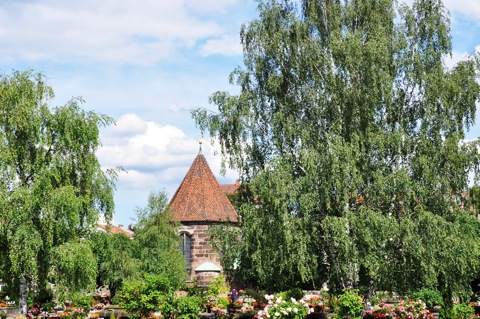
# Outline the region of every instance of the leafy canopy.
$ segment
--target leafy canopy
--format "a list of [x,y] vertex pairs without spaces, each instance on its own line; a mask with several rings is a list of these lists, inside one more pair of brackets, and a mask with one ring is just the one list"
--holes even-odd
[[165,191],[160,191],[156,193],[152,192],[149,197],[147,207],[137,209],[137,222],[135,228],[135,240],[139,248],[134,256],[140,261],[139,267],[141,272],[166,276],[175,288],[179,288],[185,281],[187,275],[184,257],[179,248],[179,238],[177,235],[177,225],[172,221],[170,213],[168,209],[168,198]]
[[[263,287],[279,290],[297,286],[319,287],[326,281],[333,290],[340,291],[346,287],[404,291],[425,288],[461,292],[469,291],[469,281],[479,275],[479,223],[468,195],[469,175],[479,177],[479,141],[464,141],[466,131],[473,125],[480,95],[479,76],[479,55],[473,54],[449,69],[443,59],[452,52],[448,14],[441,0],[415,0],[411,6],[391,0],[319,1],[259,0],[258,18],[244,25],[240,33],[244,54],[244,66],[233,70],[230,82],[239,86],[240,93],[215,92],[210,98],[219,113],[211,113],[203,109],[192,111],[197,124],[220,142],[222,153],[229,165],[240,172],[244,188],[238,212],[242,217],[242,241],[238,245],[239,269],[244,279]],[[223,266],[232,270],[233,264]]]
[[[0,184],[0,273],[10,289],[18,289],[21,282],[41,292],[47,288],[47,283],[51,282],[77,289],[94,288],[96,272],[92,253],[88,245],[80,240],[88,237],[101,213],[110,219],[114,208],[113,194],[115,171],[102,171],[95,152],[100,145],[99,128],[113,123],[110,117],[82,110],[79,105],[84,102],[79,98],[74,98],[62,106],[52,108],[49,104],[54,96],[53,89],[48,85],[45,76],[31,71],[21,72],[15,71],[10,75],[4,74],[0,76]],[[25,302],[25,285],[19,290]]]

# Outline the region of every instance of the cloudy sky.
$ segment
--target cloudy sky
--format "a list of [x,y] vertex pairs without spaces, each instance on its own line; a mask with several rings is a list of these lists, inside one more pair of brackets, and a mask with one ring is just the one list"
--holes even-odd
[[[121,166],[126,170],[120,174],[117,182],[115,223],[127,225],[133,222],[136,208],[145,206],[150,192],[164,189],[172,196],[198,152],[198,140],[202,138],[190,115],[190,110],[199,107],[213,108],[208,103],[208,96],[219,89],[235,92],[239,89],[228,84],[228,75],[237,66],[242,65],[242,49],[239,42],[239,32],[241,25],[256,17],[256,2],[252,0],[56,0],[0,0],[0,72],[9,74],[14,70],[32,69],[45,74],[56,93],[54,105],[62,105],[72,97],[80,96],[85,99],[84,109],[106,114],[116,119],[116,125],[101,131],[103,145],[98,154],[103,167]],[[463,58],[469,53],[480,50],[480,0],[444,0],[451,13],[454,54],[450,64]],[[238,176],[230,170],[224,177],[220,176],[220,158],[208,143],[203,143],[203,152],[221,183],[233,183]],[[469,134],[468,138],[480,137],[480,118]]]

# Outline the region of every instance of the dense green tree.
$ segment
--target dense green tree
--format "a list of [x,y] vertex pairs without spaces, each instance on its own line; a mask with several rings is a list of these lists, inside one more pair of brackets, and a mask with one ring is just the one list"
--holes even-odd
[[136,241],[123,234],[113,234],[108,232],[97,232],[92,235],[92,249],[96,257],[97,263],[97,285],[108,285],[112,297],[114,297],[117,290],[121,288],[125,280],[134,280],[141,277],[139,266],[140,261],[135,258],[136,252],[139,248]]
[[[102,171],[95,152],[100,144],[99,128],[113,122],[109,117],[82,110],[79,105],[84,101],[77,98],[69,101],[63,106],[53,108],[49,106],[54,94],[45,77],[32,71],[16,72],[10,75],[4,74],[0,76],[0,198],[0,271],[11,289],[20,289],[20,307],[25,313],[27,288],[41,292],[46,290],[48,282],[63,284],[76,289],[91,287],[96,274],[95,268],[91,268],[92,256],[88,246],[82,243],[81,238],[87,238],[101,213],[110,219],[113,209],[113,193],[115,173]],[[76,262],[87,258],[87,269],[82,269]]]
[[333,290],[363,285],[370,289],[406,290],[427,287],[448,293],[466,291],[470,280],[479,274],[479,234],[476,213],[459,208],[468,202],[469,173],[477,177],[479,165],[479,141],[463,142],[465,133],[474,123],[476,108],[479,98],[479,56],[474,54],[449,69],[443,60],[452,53],[448,14],[441,0],[415,0],[411,6],[392,0],[301,0],[259,0],[259,17],[242,27],[240,36],[244,50],[244,67],[233,70],[230,80],[241,88],[236,96],[223,91],[214,93],[209,100],[219,109],[218,114],[199,109],[192,113],[200,127],[219,140],[222,152],[229,165],[240,172],[244,188],[239,212],[242,217],[242,242],[238,246],[243,277],[261,286],[280,289],[300,285],[319,286],[326,281]]
[[118,303],[131,317],[140,319],[149,317],[154,311],[160,311],[165,316],[170,317],[170,314],[177,309],[175,309],[175,285],[166,274],[147,274],[145,273],[140,280],[127,281],[115,297],[114,301]]
[[134,239],[137,243],[138,250],[135,256],[140,261],[139,268],[142,273],[146,273],[166,276],[174,288],[178,288],[185,283],[186,275],[186,271],[185,260],[182,253],[179,248],[179,238],[177,234],[177,225],[172,220],[168,208],[168,197],[165,191],[161,191],[157,193],[153,192],[149,195],[147,207],[137,209],[137,216]]

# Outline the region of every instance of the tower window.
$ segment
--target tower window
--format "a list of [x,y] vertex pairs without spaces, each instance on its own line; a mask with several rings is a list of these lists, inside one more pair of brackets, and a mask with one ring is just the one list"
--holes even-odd
[[186,267],[189,271],[191,268],[191,236],[187,233],[181,233],[180,236],[181,240],[180,245],[179,247],[183,254],[185,258]]

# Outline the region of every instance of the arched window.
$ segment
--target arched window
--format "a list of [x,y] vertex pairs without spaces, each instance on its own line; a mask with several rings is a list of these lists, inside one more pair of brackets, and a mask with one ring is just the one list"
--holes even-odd
[[186,263],[186,267],[189,271],[191,268],[191,235],[185,232],[181,232],[180,235],[181,240],[180,245],[179,247],[183,254],[185,258]]

